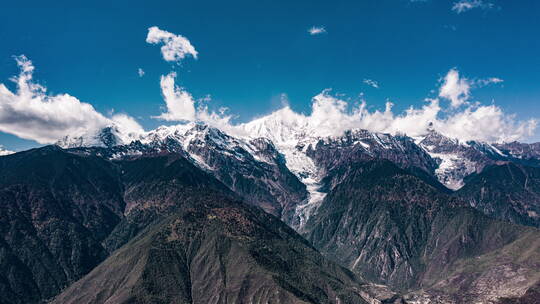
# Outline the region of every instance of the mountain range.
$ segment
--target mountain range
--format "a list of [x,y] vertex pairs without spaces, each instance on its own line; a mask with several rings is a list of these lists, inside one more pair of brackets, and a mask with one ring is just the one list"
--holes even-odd
[[540,144],[463,142],[430,129],[424,136],[412,138],[402,134],[384,134],[358,129],[326,134],[288,115],[270,115],[242,125],[219,128],[200,123],[165,126],[137,134],[124,134],[114,125],[80,137],[66,137],[52,145],[0,157],[0,235],[0,303],[245,303],[537,303],[540,277]]

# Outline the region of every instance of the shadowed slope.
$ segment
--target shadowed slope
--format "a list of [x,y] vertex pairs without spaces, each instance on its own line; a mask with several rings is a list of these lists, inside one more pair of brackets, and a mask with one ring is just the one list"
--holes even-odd
[[108,237],[105,241],[107,249],[112,251],[120,247],[149,225],[171,214],[175,210],[187,203],[205,202],[212,199],[218,194],[231,198],[237,197],[232,191],[212,176],[196,167],[182,156],[175,154],[164,154],[160,155],[152,155],[116,162],[121,172],[121,177],[125,190],[123,194],[126,202],[125,216]]
[[[326,255],[369,279],[404,291],[420,288],[462,296],[459,300],[468,299],[481,299],[500,290],[502,296],[519,292],[509,287],[519,281],[525,289],[536,282],[540,265],[540,248],[532,240],[540,237],[540,232],[536,229],[505,223],[488,218],[457,199],[440,192],[419,178],[388,161],[379,160],[358,163],[341,167],[330,174],[327,181],[330,192],[306,226],[306,237]],[[521,252],[532,252],[523,258],[500,251],[507,246]],[[469,263],[474,264],[480,256],[485,262],[481,267],[472,268],[459,266]],[[505,281],[498,285],[487,283],[498,276],[505,277]],[[456,280],[446,280],[450,275]]]
[[31,303],[53,296],[61,289],[90,271],[107,256],[107,252],[100,243],[112,230],[121,219],[124,205],[121,193],[122,187],[114,167],[108,162],[96,157],[84,157],[70,154],[54,146],[51,146],[0,157],[0,303]]
[[103,263],[81,280],[71,286],[55,299],[54,303],[365,303],[359,294],[360,287],[350,272],[326,260],[302,238],[280,221],[260,210],[216,196],[212,201],[184,204],[180,211],[154,226],[115,252]]
[[461,197],[472,206],[488,216],[523,225],[540,227],[540,168],[523,166],[510,163],[500,165],[495,165],[487,167],[480,173],[467,177],[465,186],[455,193],[457,196]]

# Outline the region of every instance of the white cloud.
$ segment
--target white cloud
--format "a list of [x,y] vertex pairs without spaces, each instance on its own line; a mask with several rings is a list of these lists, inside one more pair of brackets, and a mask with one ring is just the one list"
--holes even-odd
[[517,121],[514,115],[508,115],[504,113],[502,109],[494,105],[487,106],[478,106],[466,108],[464,111],[456,113],[441,121],[437,121],[436,129],[440,129],[440,132],[449,136],[463,140],[479,140],[489,142],[508,142],[518,140],[522,140],[533,135],[538,123],[535,119],[524,121]]
[[364,78],[363,83],[377,89],[379,88],[379,86],[378,82],[370,79],[365,79]]
[[504,82],[504,80],[496,77],[490,77],[492,78],[478,79],[473,82],[473,84],[477,87],[483,87],[492,84],[496,84]]
[[[449,112],[441,107],[438,99],[427,100],[425,105],[419,108],[411,107],[402,113],[397,114],[392,111],[392,103],[388,101],[384,111],[377,110],[369,111],[365,101],[357,106],[350,108],[347,102],[331,95],[329,90],[325,90],[313,98],[311,115],[306,115],[294,112],[288,106],[269,115],[235,127],[244,131],[252,132],[260,129],[259,125],[264,120],[271,121],[272,126],[281,124],[285,124],[285,133],[290,134],[292,129],[301,130],[301,133],[324,137],[341,135],[345,131],[351,129],[365,129],[370,131],[394,134],[406,134],[413,137],[425,135],[431,123],[436,131],[452,138],[456,138],[462,141],[475,140],[490,142],[505,142],[524,139],[533,135],[538,122],[534,119],[523,121],[516,120],[515,116],[505,114],[502,109],[494,105],[485,106],[479,105],[471,105],[461,111]],[[281,131],[279,127],[272,127],[270,136],[277,136],[279,142]],[[282,138],[287,139],[287,135]]]
[[167,110],[168,111],[154,118],[158,118],[169,121],[192,121],[196,119],[195,112],[195,101],[190,93],[183,88],[176,85],[174,80],[177,76],[175,72],[172,72],[167,75],[161,77],[160,83],[162,94],[165,100]]
[[[232,125],[231,116],[222,111],[217,113],[209,111],[208,107],[195,99],[185,88],[176,85],[175,81],[177,76],[175,71],[161,77],[161,89],[166,105],[166,111],[155,118],[171,121],[201,121],[237,136],[247,136],[259,121],[267,119],[282,122],[289,125],[284,131],[289,137],[291,128],[301,129],[303,133],[319,136],[339,135],[350,129],[366,129],[370,131],[397,134],[406,134],[413,137],[425,135],[430,125],[443,134],[463,141],[476,140],[491,142],[498,142],[524,139],[532,135],[536,128],[537,120],[518,121],[514,116],[505,114],[502,109],[494,105],[483,106],[478,103],[469,103],[471,89],[495,83],[500,83],[504,80],[495,77],[473,80],[461,77],[458,70],[454,68],[449,71],[442,81],[439,91],[439,98],[429,100],[420,108],[411,107],[402,113],[396,115],[392,110],[393,103],[387,102],[385,110],[369,111],[366,102],[362,101],[358,106],[351,108],[346,101],[331,95],[329,88],[312,98],[312,112],[308,115],[297,113],[291,110],[286,99],[286,95],[282,95],[283,108],[269,115],[244,124]],[[450,108],[445,109],[440,106],[440,98],[450,100]],[[380,84],[370,79],[365,79],[364,83],[378,89]],[[281,131],[272,129],[272,136],[279,135]],[[461,111],[457,110],[466,105]]]
[[183,59],[188,55],[190,55],[196,59],[198,54],[198,53],[188,39],[180,35],[177,35],[160,29],[156,26],[148,28],[148,32],[146,42],[152,44],[156,44],[163,43],[163,46],[161,48],[161,52],[164,60],[171,62],[179,62]]
[[454,3],[452,7],[453,11],[459,14],[476,8],[483,9],[490,9],[494,7],[494,4],[480,0],[461,0],[459,1]]
[[[119,131],[120,134],[127,135],[134,134],[138,134],[144,131],[143,127],[132,117],[124,113],[118,113],[120,114],[115,114],[111,116],[110,120],[116,127]],[[108,124],[111,125],[111,123]]]
[[[426,104],[419,108],[410,107],[402,113],[393,113],[391,102],[387,102],[384,110],[369,111],[366,101],[351,107],[348,102],[332,94],[329,88],[312,98],[312,112],[308,115],[294,112],[288,105],[286,95],[282,95],[284,108],[271,114],[254,120],[248,123],[237,125],[232,124],[230,115],[226,115],[224,111],[210,112],[208,107],[197,102],[189,92],[175,84],[175,72],[162,77],[161,86],[168,110],[157,118],[173,121],[200,121],[221,129],[233,135],[247,136],[260,127],[256,125],[262,120],[271,120],[274,124],[270,136],[288,140],[292,130],[300,130],[300,133],[323,137],[339,135],[350,129],[366,129],[370,131],[397,134],[406,134],[413,137],[425,135],[430,125],[436,130],[445,135],[462,141],[475,140],[490,142],[501,142],[525,139],[533,135],[538,122],[533,119],[522,121],[517,120],[515,116],[506,114],[502,109],[494,105],[485,106],[478,103],[467,103],[472,88],[494,83],[501,83],[501,79],[495,77],[471,81],[459,75],[457,69],[451,69],[444,79],[439,92],[440,97],[451,100],[449,108],[443,108],[439,98],[425,100]],[[281,123],[285,124],[286,128],[281,128]],[[459,110],[462,105],[467,105]]]
[[16,152],[12,151],[4,149],[4,147],[2,146],[0,146],[0,156],[3,156],[15,153]]
[[177,77],[176,72],[172,72],[167,75],[161,77],[161,82],[160,82],[162,94],[165,100],[166,106],[166,112],[152,118],[155,118],[170,121],[200,121],[221,129],[225,131],[232,131],[233,128],[231,124],[232,116],[227,115],[227,108],[220,108],[218,112],[211,111],[205,103],[211,100],[209,96],[197,101],[185,88],[176,85],[175,81]]
[[137,72],[139,77],[143,77],[145,75],[145,71],[141,68],[140,69],[139,67]]
[[458,70],[454,68],[450,70],[444,78],[443,83],[439,90],[439,97],[445,98],[451,100],[451,106],[455,108],[460,106],[467,101],[470,96],[470,91],[471,87],[469,81],[465,78],[461,78]]
[[451,101],[451,107],[456,108],[467,103],[471,96],[470,92],[472,88],[480,88],[492,84],[496,84],[504,82],[504,80],[496,77],[469,80],[469,79],[460,76],[459,71],[453,67],[442,80],[442,84],[439,90],[439,97],[447,99]]
[[130,126],[122,126],[126,121],[126,115],[122,116],[117,115],[109,118],[96,111],[92,105],[80,101],[76,98],[67,94],[50,95],[46,94],[46,88],[32,81],[34,68],[31,61],[24,56],[17,56],[16,61],[21,70],[20,74],[12,79],[16,84],[17,88],[15,92],[10,91],[4,84],[0,84],[0,131],[15,135],[21,138],[33,140],[43,144],[52,143],[67,135],[74,136],[80,136],[90,131],[99,129],[105,126],[114,124],[121,128],[129,128],[139,124],[132,120]]
[[321,26],[313,26],[307,30],[310,35],[318,35],[326,33],[326,31],[325,27]]

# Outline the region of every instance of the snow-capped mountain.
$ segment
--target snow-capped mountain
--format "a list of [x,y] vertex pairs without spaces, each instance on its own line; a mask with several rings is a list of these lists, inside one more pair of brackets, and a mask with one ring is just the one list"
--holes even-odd
[[125,132],[116,125],[113,124],[95,132],[90,132],[80,136],[66,136],[58,141],[56,144],[61,147],[65,148],[84,147],[110,147],[128,144],[139,138],[140,134],[129,132]]
[[201,123],[191,123],[161,127],[147,132],[125,134],[113,125],[93,134],[73,138],[65,137],[56,144],[64,148],[77,148],[80,152],[97,153],[110,159],[119,159],[146,154],[166,152],[180,153],[204,170],[210,172],[245,199],[282,218],[294,228],[300,230],[325,197],[328,190],[340,181],[326,178],[337,168],[343,168],[343,164],[374,159],[388,159],[402,168],[433,176],[449,189],[456,190],[462,187],[467,176],[480,172],[486,166],[508,161],[539,165],[540,145],[516,143],[502,144],[491,144],[473,141],[465,142],[449,138],[431,129],[424,137],[411,138],[405,135],[395,135],[376,133],[365,130],[348,130],[339,135],[328,135],[288,108],[285,108],[272,114],[235,127],[228,133]]
[[[211,174],[242,200],[277,216],[307,239],[314,247],[367,280],[399,290],[418,290],[428,285],[433,288],[424,290],[427,303],[439,303],[429,298],[442,294],[449,297],[447,303],[468,303],[471,299],[517,295],[512,286],[518,283],[524,293],[535,281],[534,265],[538,265],[536,256],[532,255],[523,260],[516,256],[508,256],[500,249],[519,250],[525,244],[535,251],[533,228],[504,223],[509,221],[529,225],[538,212],[536,200],[522,200],[538,192],[538,167],[523,174],[521,169],[501,167],[482,175],[477,173],[501,163],[536,163],[537,146],[517,143],[499,145],[470,141],[462,142],[432,131],[419,138],[379,133],[358,129],[339,132],[322,132],[300,116],[278,113],[234,127],[227,132],[201,123],[192,123],[162,127],[127,137],[116,128],[107,128],[89,137],[75,140],[67,138],[58,143],[70,148],[68,153],[97,155],[110,160],[106,164],[112,167],[156,159],[180,159],[194,168],[194,163],[209,179]],[[446,280],[452,275],[474,279],[472,283],[454,279]],[[169,173],[178,169],[168,167],[168,161],[162,161],[163,171]],[[505,279],[502,287],[490,284],[502,275]],[[445,187],[458,188],[465,184],[461,191],[453,192]],[[486,268],[475,267],[479,260]],[[518,215],[508,217],[508,210]],[[144,174],[155,171],[151,166]],[[507,198],[514,203],[509,208]],[[459,267],[464,260],[467,267]]]
[[427,153],[416,145],[412,139],[406,136],[393,136],[389,134],[374,133],[364,130],[350,130],[338,135],[334,132],[329,132],[325,125],[322,129],[320,124],[315,124],[286,107],[278,111],[240,126],[245,134],[252,138],[266,138],[273,142],[278,151],[283,154],[288,169],[295,174],[306,187],[309,194],[308,198],[296,207],[294,221],[290,223],[294,228],[301,231],[308,219],[316,210],[327,194],[328,188],[323,179],[335,168],[340,164],[375,158],[383,158],[391,160],[405,168],[414,167],[420,168],[428,172],[434,172],[437,163],[431,159]]
[[515,160],[518,160],[523,163],[532,165],[536,166],[540,165],[540,142],[530,144],[517,142],[513,142],[500,144],[494,144],[493,146],[495,147],[505,155]]
[[416,139],[417,144],[430,154],[430,156],[438,162],[435,174],[439,181],[452,190],[457,190],[464,186],[464,179],[471,174],[481,172],[486,166],[502,162],[512,161],[523,164],[527,164],[538,166],[540,157],[540,144],[511,143],[491,144],[483,142],[473,141],[462,142],[457,139],[453,139],[445,136],[433,130],[429,130],[427,135]]
[[307,148],[312,144],[316,142],[317,138],[313,136],[306,121],[302,119],[287,107],[279,111],[259,119],[250,122],[241,126],[243,130],[250,138],[266,138],[270,140],[284,157],[287,168],[305,185],[308,192],[308,197],[295,208],[294,216],[290,224],[297,229],[301,229],[305,224],[310,215],[317,207],[324,198],[326,193],[320,190],[321,186],[321,180],[323,176],[318,166],[316,166],[313,159],[307,155]]
[[490,151],[490,155],[497,154],[495,148],[482,150],[478,149],[479,145],[472,142],[468,144],[459,142],[459,140],[449,138],[431,129],[428,134],[417,142],[419,145],[428,152],[430,156],[438,162],[438,165],[435,173],[440,182],[452,190],[456,190],[460,188],[464,185],[463,180],[466,176],[479,171],[486,165],[492,163],[494,160],[483,151]]
[[378,158],[388,159],[405,169],[421,170],[433,175],[438,163],[423,149],[415,144],[414,140],[408,136],[377,133],[359,129],[340,131],[329,126],[323,121],[314,121],[294,112],[290,108],[286,107],[269,115],[252,121],[246,124],[240,125],[241,133],[253,138],[260,137],[270,139],[281,154],[285,157],[287,168],[294,173],[306,186],[309,193],[309,198],[296,208],[296,220],[291,225],[298,230],[302,229],[310,215],[314,213],[325,197],[328,191],[332,186],[327,178],[332,171],[344,164]]
[[213,174],[217,178],[249,202],[259,206],[268,212],[282,218],[292,218],[294,211],[294,207],[306,198],[307,194],[304,186],[287,168],[281,154],[277,151],[272,142],[264,138],[239,138],[228,135],[218,129],[200,123],[190,123],[172,126],[163,126],[156,129],[133,136],[132,142],[127,143],[123,140],[125,136],[117,134],[118,129],[110,128],[105,128],[95,135],[75,139],[65,138],[57,144],[65,148],[73,148],[80,153],[91,153],[106,157],[113,160],[136,157],[143,154],[159,154],[165,152],[180,153],[202,169]]

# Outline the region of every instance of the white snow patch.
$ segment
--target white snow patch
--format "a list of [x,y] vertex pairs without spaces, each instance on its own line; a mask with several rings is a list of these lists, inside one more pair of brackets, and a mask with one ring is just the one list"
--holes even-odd
[[366,149],[370,149],[371,147],[369,144],[365,143],[362,141],[357,141],[356,143],[360,144],[360,145]]
[[277,150],[284,156],[287,168],[298,177],[300,181],[306,185],[306,189],[308,193],[308,198],[296,207],[295,214],[295,218],[293,228],[300,231],[306,223],[309,217],[320,205],[327,193],[319,192],[321,179],[319,175],[319,170],[310,157],[306,153],[310,145],[314,145],[320,138],[314,135],[317,133],[312,130],[306,120],[294,113],[289,108],[285,108],[273,114],[250,122],[242,126],[250,138],[266,138],[273,142]]
[[9,155],[15,153],[15,152],[8,150],[3,149],[2,145],[1,147],[0,145],[0,156]]
[[433,158],[437,158],[441,160],[439,167],[435,170],[435,174],[440,182],[449,188],[453,190],[457,190],[464,186],[463,179],[468,175],[475,172],[476,168],[475,163],[471,161],[456,154],[448,153],[434,153],[428,151],[428,154]]
[[125,152],[118,152],[114,154],[111,156],[111,160],[118,160],[123,158],[127,156],[139,156],[143,154],[141,151],[135,150],[129,150]]

